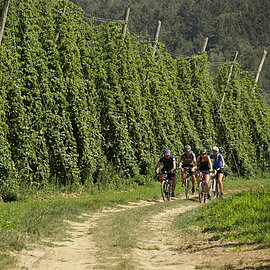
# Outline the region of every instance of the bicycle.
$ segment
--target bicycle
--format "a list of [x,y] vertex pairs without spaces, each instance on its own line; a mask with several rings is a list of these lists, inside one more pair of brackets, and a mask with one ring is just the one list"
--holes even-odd
[[186,176],[184,181],[185,189],[185,193],[186,199],[190,199],[189,198],[192,192],[191,191],[191,182],[190,169],[191,168],[187,167],[182,168],[186,171]]
[[168,173],[169,172],[165,171],[163,173],[162,171],[163,177],[163,179],[161,185],[161,191],[163,200],[166,201],[166,200],[169,201],[171,200],[172,187],[172,183],[170,179],[168,177]]
[[198,173],[199,173],[199,186],[198,190],[199,196],[199,202],[202,203],[206,203],[207,201],[207,195],[206,188],[204,180],[203,174],[200,170]]

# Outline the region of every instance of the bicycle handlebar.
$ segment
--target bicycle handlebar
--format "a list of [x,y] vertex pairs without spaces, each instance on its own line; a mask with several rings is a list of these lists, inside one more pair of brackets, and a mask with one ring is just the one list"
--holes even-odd
[[184,167],[181,169],[184,169],[186,171],[191,170],[191,167]]
[[167,171],[160,171],[159,174],[163,174],[174,173],[176,171],[174,170],[169,170]]

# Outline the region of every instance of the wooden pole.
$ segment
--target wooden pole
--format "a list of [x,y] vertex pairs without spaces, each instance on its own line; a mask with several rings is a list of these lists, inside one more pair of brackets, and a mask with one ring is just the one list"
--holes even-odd
[[201,52],[205,52],[208,42],[209,38],[207,36],[204,41],[204,42]]
[[9,0],[4,0],[4,2],[1,16],[0,23],[0,45],[1,45],[4,32],[5,25],[7,17],[9,5]]
[[123,38],[125,37],[127,29],[128,21],[129,20],[130,8],[126,8],[125,12],[124,25],[123,24],[122,30]]
[[156,26],[156,30],[153,46],[153,51],[152,56],[154,57],[156,53],[157,45],[159,37],[160,30],[161,26],[161,21],[158,21],[157,28]]
[[267,55],[267,51],[265,50],[264,50],[262,58],[260,63],[258,69],[255,80],[255,83],[259,83],[258,82],[260,75],[264,62]]
[[54,41],[56,44],[60,36],[59,32],[57,33],[56,34],[54,40]]
[[230,70],[228,76],[226,85],[224,91],[221,101],[220,108],[218,109],[221,109],[225,98],[226,90],[231,79],[232,74],[233,70],[234,63],[236,62],[239,52],[237,51],[236,50],[234,57],[233,62],[232,60],[232,65],[230,66]]
[[228,74],[227,85],[229,83],[232,75],[233,69],[233,64],[235,63],[239,53],[240,52],[236,51],[235,54],[232,64],[230,67],[229,76]]

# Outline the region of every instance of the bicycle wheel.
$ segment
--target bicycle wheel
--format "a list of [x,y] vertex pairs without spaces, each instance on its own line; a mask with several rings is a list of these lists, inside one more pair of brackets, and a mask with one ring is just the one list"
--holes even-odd
[[171,199],[172,187],[171,182],[167,182],[166,185],[167,196],[167,200],[170,201]]
[[198,194],[199,192],[199,202],[201,203],[205,202],[203,201],[204,199],[204,195],[203,184],[201,181],[199,184]]
[[164,201],[167,199],[167,193],[166,189],[167,189],[166,181],[162,181],[161,186],[161,191],[162,197]]
[[190,193],[190,178],[188,177],[186,177],[185,182],[185,191],[186,199],[189,199]]

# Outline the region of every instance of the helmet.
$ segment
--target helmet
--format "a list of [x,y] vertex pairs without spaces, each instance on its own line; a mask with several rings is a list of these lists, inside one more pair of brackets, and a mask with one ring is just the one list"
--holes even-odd
[[201,149],[200,152],[200,154],[206,154],[207,153],[206,149]]
[[184,152],[189,152],[191,150],[191,146],[190,145],[186,145],[184,149],[186,151]]
[[212,152],[213,151],[219,152],[219,148],[215,146],[215,147],[212,148]]
[[167,150],[164,151],[164,155],[171,155],[171,151],[167,149]]

